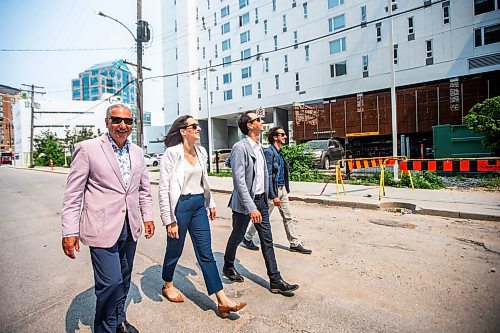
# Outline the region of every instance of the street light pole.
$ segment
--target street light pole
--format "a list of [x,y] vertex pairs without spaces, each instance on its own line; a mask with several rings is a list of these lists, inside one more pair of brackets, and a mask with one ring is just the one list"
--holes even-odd
[[143,42],[148,42],[150,37],[149,34],[148,22],[142,21],[142,0],[137,0],[137,30],[136,35],[124,24],[118,20],[98,10],[94,11],[95,14],[101,16],[108,18],[118,23],[126,29],[132,36],[137,46],[137,85],[136,96],[137,118],[137,144],[141,147],[143,147],[143,91],[142,62]]
[[211,109],[209,95],[209,91],[210,87],[209,82],[209,71],[215,70],[211,68],[209,69],[207,65],[205,68],[206,76],[206,95],[207,107],[208,129],[208,143],[209,153],[208,151],[209,159],[209,172],[211,173],[213,172],[212,159],[213,150],[212,135],[212,126]]
[[[141,147],[143,147],[143,91],[142,68],[142,51],[143,53],[142,39],[137,37],[136,41],[137,43],[137,90],[136,94],[137,106],[137,144]],[[138,23],[142,21],[142,0],[137,0],[137,36],[139,37],[141,27]]]
[[[397,9],[397,3],[393,0],[388,0],[388,4],[387,9],[389,16],[389,22],[390,26],[389,35],[389,42],[390,44],[389,48],[391,55],[391,62],[390,66],[391,70],[391,110],[392,132],[392,156],[398,156],[397,145],[398,141],[397,134],[397,107],[396,92],[395,81],[394,54],[393,31],[393,21],[392,14],[394,9]],[[398,163],[396,159],[393,169],[393,176],[395,181],[399,181],[398,168]]]

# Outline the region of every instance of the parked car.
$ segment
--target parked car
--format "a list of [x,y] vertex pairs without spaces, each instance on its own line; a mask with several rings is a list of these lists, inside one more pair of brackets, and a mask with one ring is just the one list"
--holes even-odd
[[159,160],[156,158],[150,155],[146,154],[144,154],[144,158],[145,160],[146,166],[153,166],[155,167],[159,165]]
[[228,157],[229,157],[231,153],[231,149],[227,148],[228,149],[220,149],[214,150],[212,157],[212,162],[215,163],[215,160],[218,153],[219,163],[224,162],[225,162]]
[[164,153],[156,153],[152,155],[152,157],[158,159],[156,160],[161,161],[161,159]]
[[317,139],[305,143],[312,148],[312,152],[314,156],[314,161],[315,165],[325,169],[329,169],[332,163],[343,158],[344,156],[344,149],[340,142],[334,139]]

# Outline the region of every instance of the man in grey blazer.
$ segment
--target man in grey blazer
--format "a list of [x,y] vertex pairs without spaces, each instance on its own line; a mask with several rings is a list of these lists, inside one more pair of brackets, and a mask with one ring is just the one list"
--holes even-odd
[[75,252],[80,250],[79,242],[89,246],[95,281],[96,307],[93,333],[135,333],[139,331],[126,320],[125,303],[129,289],[137,241],[143,228],[148,239],[154,235],[152,203],[148,173],[141,148],[131,143],[127,139],[131,132],[133,123],[132,114],[128,107],[121,104],[108,107],[105,120],[108,132],[97,138],[84,141],[79,144],[74,152],[65,192],[62,213],[62,245],[64,253],[70,258],[75,259]]
[[238,120],[238,126],[241,132],[247,135],[233,146],[231,154],[231,166],[233,177],[233,191],[228,205],[232,210],[232,231],[227,243],[224,259],[223,273],[230,281],[243,282],[244,278],[235,270],[234,263],[238,246],[242,240],[250,220],[254,223],[261,242],[262,252],[270,281],[270,291],[274,293],[288,293],[296,290],[300,287],[295,284],[289,284],[283,280],[278,269],[273,246],[273,242],[268,210],[268,201],[269,179],[264,154],[258,139],[263,130],[263,119],[252,112],[245,112]]

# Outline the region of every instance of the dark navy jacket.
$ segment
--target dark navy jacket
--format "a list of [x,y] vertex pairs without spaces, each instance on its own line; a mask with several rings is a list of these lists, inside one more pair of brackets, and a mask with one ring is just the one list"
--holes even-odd
[[[269,198],[272,199],[278,197],[278,189],[277,180],[279,172],[279,160],[280,156],[276,148],[272,145],[264,150],[264,154],[266,159],[268,175],[269,175]],[[284,174],[285,187],[288,193],[290,192],[289,185],[289,166],[285,160],[284,163],[285,167]]]

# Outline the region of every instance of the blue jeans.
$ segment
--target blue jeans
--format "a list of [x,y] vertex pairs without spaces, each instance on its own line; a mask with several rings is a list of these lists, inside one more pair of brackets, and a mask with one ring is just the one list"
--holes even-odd
[[104,248],[90,247],[91,258],[94,271],[96,302],[96,309],[94,323],[94,333],[115,333],[117,325],[125,321],[125,303],[130,286],[131,276],[136,248],[137,243],[133,239],[130,230],[128,219],[126,219],[120,235],[116,243],[111,248]]
[[194,248],[195,255],[200,266],[204,277],[206,287],[209,295],[214,293],[223,289],[222,284],[213,255],[211,247],[211,237],[210,226],[205,206],[205,202],[203,194],[198,194],[194,195],[181,195],[175,209],[175,215],[179,230],[179,239],[167,237],[167,243],[163,266],[162,277],[165,282],[172,282],[176,265],[182,253],[187,231],[189,232]]

